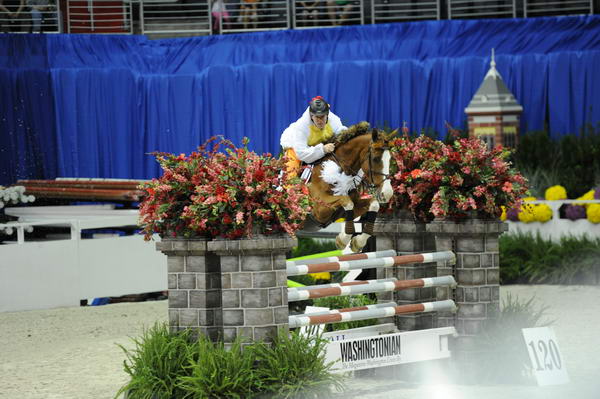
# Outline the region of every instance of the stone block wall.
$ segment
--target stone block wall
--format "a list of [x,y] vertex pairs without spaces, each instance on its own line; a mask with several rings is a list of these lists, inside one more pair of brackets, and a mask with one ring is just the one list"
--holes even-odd
[[437,220],[427,225],[427,231],[435,236],[436,246],[437,251],[452,250],[456,255],[456,262],[455,266],[443,264],[438,266],[438,275],[453,274],[457,282],[457,287],[453,293],[446,287],[438,288],[438,300],[446,299],[454,295],[454,299],[458,307],[458,312],[454,314],[438,314],[438,323],[439,327],[454,325],[462,338],[477,335],[481,330],[486,319],[498,317],[499,309],[499,237],[507,228],[507,224],[499,221],[492,221],[473,219],[458,223]]
[[[435,243],[426,232],[425,224],[416,222],[411,219],[391,219],[378,219],[375,224],[376,247],[377,251],[393,249],[400,255],[406,255],[433,251]],[[378,269],[377,279],[394,277],[400,280],[414,279],[437,276],[436,263],[425,263],[423,264],[410,264]],[[435,288],[425,288],[421,289],[410,289],[378,294],[378,302],[394,301],[399,305],[411,304],[435,301],[436,295]],[[403,315],[394,317],[396,325],[402,331],[418,330],[437,327],[436,314],[432,313]],[[382,322],[391,322],[392,318],[380,320]]]
[[229,344],[240,334],[251,340],[268,340],[280,329],[287,329],[288,318],[287,285],[287,278],[285,266],[285,254],[296,244],[296,240],[290,238],[286,236],[262,236],[254,239],[234,240],[167,240],[157,243],[157,249],[167,254],[168,270],[169,304],[169,324],[172,331],[190,328],[215,340],[220,339]]

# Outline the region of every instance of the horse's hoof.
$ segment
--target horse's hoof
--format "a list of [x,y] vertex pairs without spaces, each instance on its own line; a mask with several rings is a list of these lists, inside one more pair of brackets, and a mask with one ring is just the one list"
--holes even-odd
[[360,246],[357,239],[352,239],[350,243],[350,248],[353,253],[358,253],[362,250],[363,246]]
[[348,244],[344,244],[340,238],[341,237],[337,236],[335,242],[336,248],[339,250],[343,250],[346,246]]

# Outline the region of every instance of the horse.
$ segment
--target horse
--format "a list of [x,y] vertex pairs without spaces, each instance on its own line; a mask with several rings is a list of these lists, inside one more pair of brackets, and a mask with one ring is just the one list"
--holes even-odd
[[[323,143],[335,143],[335,150],[321,159],[313,168],[308,187],[313,206],[311,215],[313,220],[322,228],[344,215],[346,222],[336,239],[336,246],[342,250],[350,243],[350,249],[354,252],[359,252],[366,244],[369,237],[373,235],[374,223],[381,203],[388,203],[393,193],[389,177],[391,155],[388,146],[396,131],[386,134],[376,129],[369,130],[369,122],[361,122]],[[362,233],[357,235],[354,228],[354,218],[363,216]]]

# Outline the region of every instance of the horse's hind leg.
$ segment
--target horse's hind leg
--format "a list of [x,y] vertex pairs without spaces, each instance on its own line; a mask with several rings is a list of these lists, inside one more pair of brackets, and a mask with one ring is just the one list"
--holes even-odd
[[366,219],[363,223],[362,228],[362,233],[352,238],[350,243],[350,247],[353,252],[357,252],[361,251],[366,244],[369,237],[373,236],[374,223],[378,212],[380,207],[378,200],[372,200],[366,213]]
[[350,201],[344,206],[345,214],[345,223],[342,228],[340,232],[336,238],[336,247],[339,249],[343,249],[347,246],[355,232],[354,227],[354,202]]

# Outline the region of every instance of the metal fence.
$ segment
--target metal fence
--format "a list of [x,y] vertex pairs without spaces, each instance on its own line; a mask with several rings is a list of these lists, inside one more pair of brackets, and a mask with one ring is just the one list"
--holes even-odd
[[[241,0],[236,3],[230,3],[226,11],[228,15],[222,17],[220,22],[217,18],[216,25],[220,28],[214,30],[218,33],[226,33],[290,29],[290,3],[286,0]],[[213,20],[220,16],[213,14]]]
[[4,4],[5,2],[0,1],[4,9],[0,8],[0,32],[7,33],[57,33],[62,31],[59,7],[49,1],[36,1],[24,6]]
[[528,17],[554,15],[585,14],[594,14],[594,0],[556,0],[552,1],[542,0],[524,0],[524,17]]
[[373,24],[378,23],[382,23],[397,22],[409,20],[436,19],[441,19],[441,0],[429,1],[391,0],[371,0],[371,20]]
[[383,23],[409,21],[470,18],[529,17],[547,15],[594,14],[594,0],[334,0],[25,0],[26,6],[8,5],[0,7],[0,31],[15,33],[40,32],[145,34],[156,37],[182,36],[289,29],[306,29],[370,23]]
[[211,13],[210,8],[207,2],[197,0],[189,2],[185,2],[173,0],[141,0],[135,5],[139,7],[139,23],[141,34],[211,34]]
[[492,18],[509,17],[516,18],[517,14],[516,0],[447,0],[448,14],[448,19],[477,18]]
[[293,28],[300,29],[326,27],[346,25],[356,25],[365,23],[365,5],[364,0],[299,0],[294,0]]

